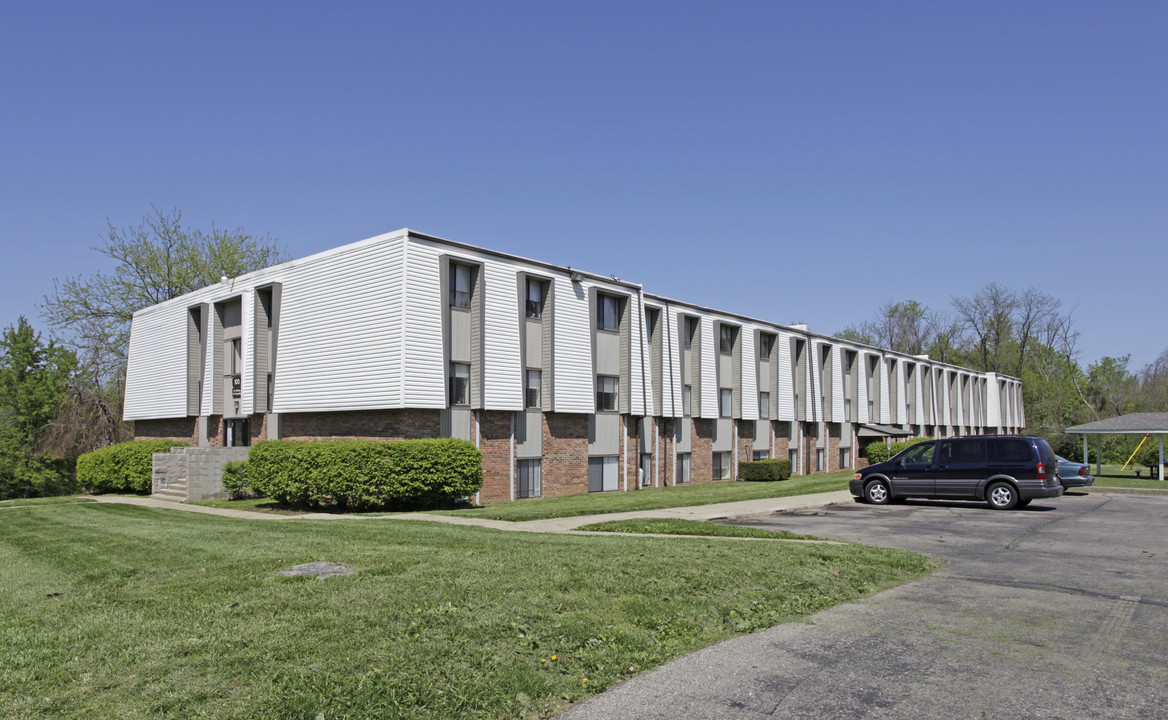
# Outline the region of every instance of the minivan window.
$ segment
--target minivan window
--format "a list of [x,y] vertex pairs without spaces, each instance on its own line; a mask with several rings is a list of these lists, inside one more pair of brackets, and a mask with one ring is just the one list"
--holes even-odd
[[985,441],[968,439],[969,440],[950,440],[941,442],[939,453],[940,462],[944,464],[977,463],[984,463],[986,459]]
[[897,459],[901,464],[931,464],[935,447],[935,443],[931,442],[917,444],[904,451]]
[[1028,441],[1021,439],[1004,438],[995,440],[991,457],[997,462],[1027,462],[1033,459],[1033,452]]

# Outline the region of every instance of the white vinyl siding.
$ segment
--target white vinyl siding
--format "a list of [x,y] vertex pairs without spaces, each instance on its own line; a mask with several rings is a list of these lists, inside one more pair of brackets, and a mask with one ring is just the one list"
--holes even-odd
[[855,361],[857,377],[855,406],[856,412],[855,417],[856,421],[862,424],[867,424],[874,422],[870,417],[868,405],[868,378],[867,373],[869,352],[859,351]]
[[778,382],[776,390],[778,394],[778,421],[794,421],[796,418],[794,402],[791,349],[791,335],[784,333],[780,333],[777,339],[778,347],[777,358]]
[[923,385],[922,378],[926,370],[926,366],[922,364],[917,364],[916,369],[913,375],[913,392],[915,399],[915,411],[913,416],[910,421],[914,424],[920,425],[925,424],[925,410],[923,406]]
[[663,415],[667,417],[681,417],[683,409],[683,385],[681,371],[681,339],[677,334],[681,321],[682,313],[668,306],[663,313],[663,327],[665,331],[663,338],[662,376],[664,385],[663,392]]
[[907,398],[905,372],[906,361],[902,358],[897,358],[895,378],[897,391],[896,415],[898,422],[902,424],[912,422],[908,419],[907,410]]
[[950,395],[949,389],[950,377],[950,371],[946,369],[941,371],[940,375],[941,379],[938,407],[939,413],[938,424],[947,426],[951,424]]
[[145,419],[185,417],[187,413],[186,395],[187,391],[187,325],[188,305],[171,303],[146,309],[134,314],[128,353],[123,419],[128,421]]
[[206,340],[204,344],[205,353],[204,364],[204,373],[200,411],[200,415],[207,416],[214,414],[214,400],[218,387],[216,382],[217,372],[214,361],[216,356],[216,333],[215,329],[218,323],[218,318],[213,301],[207,305],[208,316],[205,321],[206,325]]
[[630,333],[630,344],[629,410],[632,415],[643,416],[651,413],[645,409],[652,407],[652,376],[649,357],[648,339],[645,324],[645,310],[640,292],[630,296],[628,303],[632,309],[631,314],[626,316],[631,320]]
[[484,408],[492,410],[519,411],[524,407],[522,388],[523,374],[520,351],[520,317],[515,305],[519,290],[517,283],[517,266],[490,259],[485,259],[482,290],[485,294],[483,339],[484,345],[483,377],[484,389]]
[[747,324],[742,326],[739,331],[740,353],[741,403],[740,401],[741,419],[746,420],[759,420],[757,370],[758,360],[755,342],[755,326]]
[[[241,295],[241,319],[242,365],[240,369],[241,381],[240,413],[246,416],[255,412],[254,403],[254,385],[256,381],[254,366],[255,343],[254,330],[254,314],[255,292],[248,290]],[[262,382],[266,383],[266,376]]]
[[426,408],[445,408],[447,404],[445,389],[446,368],[444,364],[442,317],[448,299],[441,297],[443,265],[440,260],[442,250],[429,242],[407,239],[402,256],[404,263],[404,293],[399,300],[402,320],[392,329],[400,339],[401,357],[395,388],[401,407]]
[[700,371],[701,378],[700,417],[712,419],[719,417],[718,408],[719,401],[716,368],[719,351],[711,318],[702,316],[700,320],[701,346]]
[[879,355],[876,370],[879,377],[880,398],[878,403],[879,407],[879,419],[878,423],[887,425],[891,423],[890,401],[891,399],[888,368],[887,362],[883,355]]
[[[321,256],[290,271],[283,288],[280,328],[280,345],[275,372],[278,386],[272,409],[278,413],[403,407],[403,355],[408,356],[409,385],[429,397],[414,406],[443,408],[445,371],[442,366],[439,285],[437,263],[420,258],[405,264],[402,236],[380,242],[360,245],[343,252]],[[403,288],[411,294],[426,293],[429,297],[412,297],[407,319],[403,306]],[[410,331],[403,339],[403,319]]]
[[807,410],[806,417],[808,421],[823,421],[822,404],[821,357],[823,342],[811,340],[807,343],[806,356],[806,362],[808,382],[807,395]]
[[842,355],[843,349],[839,346],[832,346],[831,351],[832,393],[831,400],[832,416],[833,422],[844,422],[844,381]]
[[590,316],[587,289],[582,283],[572,283],[567,277],[556,277],[555,281],[554,300],[554,408],[556,412],[593,413],[595,405],[590,341],[593,321]]

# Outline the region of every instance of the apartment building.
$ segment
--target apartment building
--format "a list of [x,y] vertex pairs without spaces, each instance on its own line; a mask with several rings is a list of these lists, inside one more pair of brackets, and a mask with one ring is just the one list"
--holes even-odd
[[1018,432],[1025,426],[1020,381],[821,335],[802,325],[783,325],[654,295],[634,283],[402,230],[236,277],[135,313],[131,330],[124,418],[134,422],[136,438],[177,438],[202,447],[244,446],[261,439],[403,438],[458,437],[474,442],[483,451],[485,479],[479,503],[735,479],[742,460],[789,457],[797,474],[859,467],[861,444],[889,434],[942,436]]

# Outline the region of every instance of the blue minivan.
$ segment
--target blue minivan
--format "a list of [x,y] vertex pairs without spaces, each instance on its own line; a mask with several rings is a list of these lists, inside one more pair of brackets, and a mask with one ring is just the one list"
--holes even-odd
[[874,464],[857,472],[849,484],[849,490],[858,501],[879,505],[906,498],[973,500],[985,501],[994,509],[1007,510],[1028,505],[1032,499],[1058,497],[1065,491],[1058,475],[1058,462],[1052,447],[1042,438],[1026,436],[965,436],[925,441],[913,445],[884,462]]

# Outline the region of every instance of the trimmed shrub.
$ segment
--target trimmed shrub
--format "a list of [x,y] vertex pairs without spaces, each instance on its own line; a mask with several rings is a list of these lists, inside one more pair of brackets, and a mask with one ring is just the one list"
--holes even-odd
[[185,442],[161,439],[155,440],[132,441],[102,448],[78,457],[76,465],[76,475],[78,483],[95,493],[114,492],[125,492],[148,494],[151,490],[152,466],[152,453],[166,452],[174,446],[186,446]]
[[767,459],[754,461],[739,462],[739,478],[743,481],[780,481],[788,479],[792,473],[791,461],[787,459]]
[[919,442],[931,440],[933,438],[923,437],[921,438],[915,438],[891,443],[891,447],[887,446],[885,441],[881,440],[870,443],[865,447],[865,455],[869,460],[873,464],[886,461],[891,457]]
[[229,493],[231,499],[236,500],[254,496],[256,494],[250,486],[247,474],[248,465],[247,461],[232,461],[225,464],[222,475],[222,485],[225,491]]
[[365,510],[392,507],[434,507],[474,494],[481,487],[483,479],[481,452],[470,442],[450,438],[436,439],[385,441],[340,440],[334,441],[260,441],[251,448],[245,475],[251,491],[293,506],[311,508],[334,506],[339,509]]

